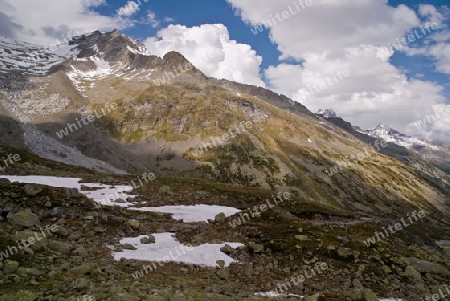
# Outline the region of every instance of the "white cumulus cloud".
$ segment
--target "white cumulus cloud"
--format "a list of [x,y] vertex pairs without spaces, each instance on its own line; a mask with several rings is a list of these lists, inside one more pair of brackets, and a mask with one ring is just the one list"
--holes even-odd
[[208,76],[227,79],[242,83],[255,85],[264,86],[264,82],[260,78],[260,66],[262,59],[250,45],[237,43],[235,40],[230,40],[228,29],[222,24],[205,24],[189,28],[182,25],[170,25],[166,28],[162,29],[158,32],[157,37],[149,37],[144,43],[151,52],[157,55],[161,56],[170,51],[178,51],[183,55],[193,64]]
[[91,9],[107,3],[103,0],[66,0],[62,1],[58,0],[0,0],[0,9],[5,15],[16,23],[21,25],[19,28],[12,28],[14,37],[25,41],[43,45],[49,45],[57,43],[57,40],[62,41],[70,39],[74,33],[81,34],[98,30],[106,31],[114,29],[122,29],[133,25],[132,21],[121,18],[116,15],[112,16],[105,16],[95,12]]
[[132,1],[128,1],[125,5],[117,10],[118,15],[121,16],[129,17],[131,16],[140,10],[139,6],[136,2]]
[[[386,123],[408,134],[417,134],[417,130],[412,123],[423,118],[425,113],[433,113],[433,106],[445,104],[446,100],[442,93],[443,87],[435,83],[408,77],[404,71],[391,64],[390,59],[396,50],[387,47],[409,34],[425,22],[435,22],[442,25],[445,18],[433,5],[421,5],[418,13],[404,5],[393,7],[388,5],[388,1],[372,0],[312,0],[312,5],[297,10],[292,0],[261,0],[256,6],[252,0],[227,0],[236,10],[244,22],[248,23],[250,30],[265,23],[270,17],[278,18],[276,24],[267,28],[271,41],[276,44],[281,54],[281,59],[291,59],[275,66],[271,66],[263,72],[270,88],[285,94],[307,106],[312,111],[329,108],[333,109],[342,117],[364,128],[370,128],[379,123]],[[448,49],[446,44],[426,47],[438,61],[437,68],[443,72],[447,72],[449,67],[447,59]],[[436,31],[400,50],[409,53],[411,47],[422,47],[422,43],[443,34]],[[442,132],[442,122],[431,124],[429,130],[437,134]],[[347,70],[350,76],[334,79],[338,73]],[[450,133],[447,128],[446,139],[450,141]],[[430,136],[429,132],[420,134]]]

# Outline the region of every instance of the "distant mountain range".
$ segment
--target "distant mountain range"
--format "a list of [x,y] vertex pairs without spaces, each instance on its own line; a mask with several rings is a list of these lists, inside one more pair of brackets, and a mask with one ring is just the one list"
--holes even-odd
[[[39,156],[56,161],[112,173],[133,173],[154,172],[157,176],[192,177],[236,185],[267,188],[288,187],[306,199],[316,199],[326,203],[340,203],[347,208],[353,208],[355,202],[363,202],[367,207],[361,212],[370,212],[375,200],[392,198],[391,189],[383,184],[391,179],[392,173],[376,167],[374,162],[402,170],[402,177],[416,180],[418,189],[405,182],[404,194],[396,196],[400,202],[411,201],[410,191],[414,191],[416,201],[445,198],[440,193],[450,192],[446,161],[441,154],[412,151],[393,143],[379,152],[386,156],[375,153],[352,169],[330,178],[324,171],[335,166],[345,158],[366,151],[376,138],[358,131],[341,119],[331,110],[320,111],[322,119],[288,98],[263,88],[207,77],[178,52],[169,52],[162,57],[151,55],[141,43],[116,30],[108,33],[98,31],[77,37],[66,43],[54,47],[53,52],[35,45],[4,39],[2,43],[4,49],[1,55],[0,132],[1,142],[28,149]],[[345,182],[366,186],[365,190],[349,192],[343,182],[345,178]],[[397,135],[386,141],[395,141],[406,138],[392,131],[380,131],[381,134]],[[362,180],[369,174],[375,180],[369,185]],[[232,130],[244,124],[246,128],[237,134]],[[352,139],[345,130],[355,135]],[[413,175],[420,171],[424,176]]]
[[[450,193],[450,144],[440,141],[429,141],[415,137],[405,135],[396,130],[389,127],[388,125],[380,124],[373,128],[368,130],[362,130],[360,127],[352,125],[341,118],[331,109],[319,110],[316,115],[323,118],[348,132],[356,137],[373,145],[378,138],[388,142],[388,146],[379,150],[382,153],[388,155],[406,163],[415,169],[426,178],[434,182],[439,187]],[[433,166],[430,170],[430,165]]]
[[[387,125],[381,123],[376,126],[372,128],[367,130],[363,130],[358,126],[353,126],[353,129],[359,132],[373,137],[382,139],[388,142],[394,143],[400,146],[410,149],[421,150],[425,147],[437,151],[450,151],[450,144],[438,140],[432,141],[428,141],[424,139],[418,138],[405,135]],[[339,118],[333,109],[326,109],[324,110],[320,109],[316,114],[324,118]]]

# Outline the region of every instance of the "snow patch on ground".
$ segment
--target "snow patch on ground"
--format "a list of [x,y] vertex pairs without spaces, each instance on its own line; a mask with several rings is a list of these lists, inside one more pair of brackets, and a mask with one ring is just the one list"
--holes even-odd
[[[80,183],[81,178],[69,178],[46,176],[18,176],[0,175],[0,178],[8,178],[11,182],[32,183],[55,187],[76,188],[83,194],[89,198],[92,198],[94,201],[103,205],[108,205],[129,206],[129,204],[115,203],[111,202],[119,198],[124,200],[135,197],[135,195],[128,195],[126,192],[132,191],[133,187],[124,185],[119,185],[113,186],[104,184],[92,183]],[[82,191],[81,188],[82,185],[92,188],[99,188],[98,190],[90,191]]]
[[281,296],[285,296],[294,297],[304,298],[303,296],[292,294],[281,294],[271,291],[269,292],[259,292],[254,294],[257,296],[275,297]]
[[168,213],[172,214],[172,218],[177,220],[181,219],[185,222],[193,222],[208,221],[208,219],[213,219],[218,214],[222,212],[227,216],[230,216],[241,211],[233,207],[220,206],[214,205],[208,205],[200,204],[202,205],[186,206],[182,205],[178,206],[170,206],[152,207],[130,208],[129,209],[141,211],[150,211],[155,212]]
[[173,233],[157,233],[152,235],[155,237],[155,243],[151,244],[141,244],[140,239],[146,235],[130,238],[124,238],[119,242],[122,244],[130,244],[137,248],[137,250],[129,250],[125,249],[121,252],[113,252],[113,256],[115,260],[120,260],[121,258],[160,262],[163,261],[171,261],[189,264],[196,264],[211,267],[217,267],[217,260],[225,260],[225,266],[229,266],[229,264],[235,262],[235,260],[219,250],[226,244],[234,248],[236,248],[244,245],[239,243],[205,244],[187,249],[188,246],[184,246],[173,237]]

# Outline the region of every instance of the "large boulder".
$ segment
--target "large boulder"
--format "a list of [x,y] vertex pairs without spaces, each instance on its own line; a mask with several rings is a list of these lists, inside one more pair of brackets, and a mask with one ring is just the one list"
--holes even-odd
[[254,253],[263,253],[264,251],[264,246],[260,244],[252,243],[249,244],[249,249]]
[[40,226],[40,222],[39,217],[35,214],[30,211],[32,210],[23,210],[25,211],[21,211],[14,214],[9,214],[8,216],[8,220],[12,225],[16,225],[25,227]]
[[408,260],[408,261],[415,270],[420,273],[424,273],[437,274],[443,276],[450,276],[450,270],[444,266],[440,264],[412,257],[406,259]]
[[68,231],[65,227],[61,226],[58,226],[57,230],[55,234],[60,237],[66,238],[70,234],[69,229]]
[[26,195],[31,196],[35,196],[41,192],[42,192],[43,188],[43,186],[38,184],[26,184],[24,188],[24,191]]
[[55,240],[49,240],[48,245],[49,249],[62,254],[66,254],[70,253],[71,245],[67,243]]
[[43,250],[47,248],[48,244],[48,239],[41,234],[43,233],[27,230],[25,231],[19,231],[14,235],[14,239],[22,244],[22,240],[26,241],[27,245],[33,250]]
[[127,224],[132,228],[138,230],[140,225],[140,222],[138,220],[134,219],[129,219],[131,220],[128,220]]
[[5,260],[4,263],[3,272],[6,274],[11,274],[16,272],[19,267],[19,262],[10,260]]
[[422,282],[422,278],[420,273],[413,267],[411,266],[407,266],[405,270],[405,276],[406,276],[416,282]]
[[148,235],[148,236],[141,238],[140,241],[142,244],[150,244],[155,243],[155,237],[152,235]]
[[218,223],[222,224],[225,223],[226,217],[224,213],[222,212],[218,214],[215,217],[215,222]]
[[0,187],[5,187],[10,185],[11,183],[9,179],[5,178],[0,178]]

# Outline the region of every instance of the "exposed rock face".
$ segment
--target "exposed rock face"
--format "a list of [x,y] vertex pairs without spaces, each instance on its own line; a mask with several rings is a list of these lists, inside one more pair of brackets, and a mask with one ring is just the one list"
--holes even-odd
[[320,115],[325,118],[336,118],[337,116],[337,115],[334,110],[330,109],[327,109],[323,110],[321,109],[315,114]]

